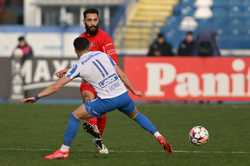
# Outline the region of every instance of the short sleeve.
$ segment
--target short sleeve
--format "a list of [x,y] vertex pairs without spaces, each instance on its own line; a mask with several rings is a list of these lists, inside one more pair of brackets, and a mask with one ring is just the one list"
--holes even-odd
[[114,44],[112,39],[106,32],[105,35],[104,34],[102,41],[103,39],[102,43],[103,41],[102,46],[102,52],[104,52],[110,56],[111,56],[113,60],[117,63],[118,63],[118,54],[116,52]]
[[67,77],[71,79],[73,79],[77,77],[79,77],[80,73],[80,65],[78,63],[74,63],[76,64],[73,64],[69,70],[67,71],[66,76]]

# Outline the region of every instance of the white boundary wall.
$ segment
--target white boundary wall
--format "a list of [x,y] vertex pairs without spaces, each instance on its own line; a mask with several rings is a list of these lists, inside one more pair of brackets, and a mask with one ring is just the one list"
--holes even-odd
[[79,36],[80,33],[66,32],[67,33],[46,32],[32,32],[24,34],[25,33],[17,32],[11,32],[13,33],[5,32],[0,32],[0,56],[9,57],[12,53],[17,44],[17,38],[22,35],[24,35],[29,44],[32,46],[34,53],[35,57],[37,55],[44,57],[49,56],[47,55],[54,56],[74,56],[73,44],[72,44],[74,39]]

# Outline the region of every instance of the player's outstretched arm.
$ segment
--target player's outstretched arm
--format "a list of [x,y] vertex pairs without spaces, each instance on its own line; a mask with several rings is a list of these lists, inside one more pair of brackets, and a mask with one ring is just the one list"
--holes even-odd
[[40,99],[41,98],[52,95],[53,94],[60,90],[60,88],[61,88],[71,81],[72,79],[67,77],[63,77],[59,79],[54,83],[46,88],[36,95],[36,96],[23,99],[23,101],[21,102],[28,103],[33,103]]
[[115,65],[116,71],[119,76],[125,85],[134,95],[138,96],[142,96],[143,94],[142,92],[135,89],[132,84],[127,77],[127,76],[118,65]]

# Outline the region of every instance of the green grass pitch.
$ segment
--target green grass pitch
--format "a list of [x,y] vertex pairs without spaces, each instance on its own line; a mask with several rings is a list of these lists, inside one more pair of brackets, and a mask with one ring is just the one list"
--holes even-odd
[[[150,118],[173,145],[175,152],[173,155],[168,155],[163,152],[160,146],[151,135],[147,133],[124,115],[117,111],[108,114],[108,121],[104,138],[105,143],[112,152],[108,155],[96,155],[95,148],[91,141],[91,137],[85,133],[80,128],[76,138],[72,146],[72,152],[70,158],[66,160],[44,161],[42,157],[56,149],[62,144],[64,130],[66,126],[68,115],[77,106],[71,105],[43,105],[39,104],[27,105],[3,104],[0,107],[0,166],[61,166],[59,165],[71,166],[159,166],[250,166],[250,105],[245,104],[239,105],[187,105],[145,104],[139,105],[140,110]],[[197,125],[202,125],[209,129],[210,138],[207,144],[200,146],[191,145],[188,141],[188,133],[191,127]]]

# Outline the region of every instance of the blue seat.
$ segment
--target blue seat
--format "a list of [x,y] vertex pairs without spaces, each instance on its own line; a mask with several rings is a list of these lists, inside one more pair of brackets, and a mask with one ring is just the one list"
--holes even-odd
[[227,0],[217,0],[216,2],[215,0],[213,6],[218,7],[228,6],[229,5]]
[[226,0],[228,1],[228,5],[229,4],[232,6],[239,5],[245,2],[246,1],[248,0]]
[[[220,47],[226,49],[243,49],[250,48],[250,0],[214,0],[212,8],[213,16],[209,19],[204,20],[200,19],[197,19],[198,26],[194,33],[195,34],[199,31],[206,29],[211,29],[209,30],[217,31],[219,40]],[[193,16],[194,14],[195,8],[194,4],[195,0],[183,0],[179,2],[178,9],[179,13],[176,15],[174,15],[168,19],[166,24],[162,27],[162,31],[166,32],[168,35],[168,40],[172,43],[175,48],[177,48],[179,43],[181,42],[186,32],[180,31],[179,27],[181,20],[186,16]]]
[[229,16],[241,16],[245,15],[245,11],[244,13],[245,9],[245,7],[243,6],[238,5],[240,6],[234,6],[230,8],[229,9]]
[[[235,1],[238,1],[238,3],[242,4],[242,5],[246,5],[247,6],[247,5],[250,5],[250,1],[249,0],[235,0]],[[232,1],[232,0],[231,0]],[[232,3],[232,2],[231,3]]]

